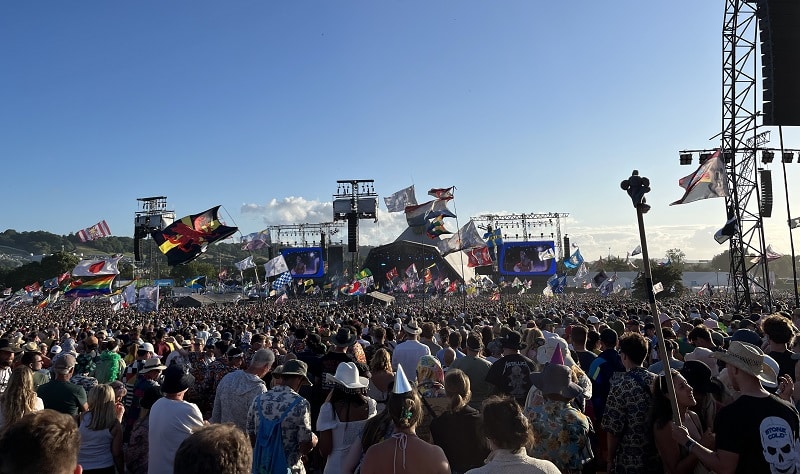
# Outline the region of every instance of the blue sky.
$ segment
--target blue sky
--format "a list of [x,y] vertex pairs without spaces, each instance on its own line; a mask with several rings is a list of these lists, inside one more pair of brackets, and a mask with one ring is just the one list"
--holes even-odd
[[[721,125],[721,28],[725,2],[684,0],[670,2],[418,1],[173,1],[0,2],[0,155],[4,164],[1,197],[5,204],[0,229],[44,230],[65,235],[106,219],[114,235],[132,236],[138,197],[164,195],[178,217],[222,204],[224,219],[249,234],[269,225],[330,222],[337,179],[372,178],[381,198],[414,183],[420,203],[429,187],[457,186],[453,207],[462,226],[470,216],[492,213],[569,212],[561,227],[589,258],[624,254],[638,244],[635,211],[619,184],[635,168],[652,181],[651,210],[646,219],[651,256],[660,258],[668,248],[680,247],[690,259],[706,259],[724,250],[711,236],[725,221],[722,198],[669,207],[682,194],[676,180],[695,169],[677,164],[679,149],[713,147]],[[767,241],[780,251],[790,252],[780,166],[775,166],[775,216],[766,222]],[[361,243],[377,245],[391,241],[406,227],[403,215],[387,213],[383,205],[378,224],[362,222]],[[800,135],[785,129],[786,147],[800,148]],[[790,191],[800,175],[800,164],[789,165]]]

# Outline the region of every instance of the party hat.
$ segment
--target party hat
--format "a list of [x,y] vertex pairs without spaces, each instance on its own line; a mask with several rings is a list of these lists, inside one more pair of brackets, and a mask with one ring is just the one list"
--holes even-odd
[[556,344],[555,349],[551,358],[550,363],[554,364],[563,365],[565,364],[561,346],[560,344]]
[[402,365],[398,364],[397,372],[395,377],[395,381],[393,389],[393,394],[402,394],[407,393],[412,391],[413,389],[404,372]]

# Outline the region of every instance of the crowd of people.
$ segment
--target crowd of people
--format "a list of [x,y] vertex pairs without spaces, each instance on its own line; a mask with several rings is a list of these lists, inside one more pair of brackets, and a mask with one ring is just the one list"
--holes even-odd
[[[412,301],[391,306],[323,305],[304,299],[188,309],[167,307],[152,313],[113,312],[103,303],[59,309],[16,306],[0,316],[0,474],[36,472],[141,473],[468,473],[608,473],[800,472],[798,390],[800,347],[800,309],[787,302],[740,311],[722,297],[677,299],[659,305],[659,315],[650,314],[650,305],[619,296],[568,295],[546,300],[522,295],[495,301],[479,298]],[[658,333],[663,333],[666,355],[657,350]]]

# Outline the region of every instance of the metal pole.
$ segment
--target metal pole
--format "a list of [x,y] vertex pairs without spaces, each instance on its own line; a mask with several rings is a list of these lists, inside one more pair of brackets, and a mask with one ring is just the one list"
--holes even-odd
[[[621,188],[627,191],[637,212],[637,219],[640,237],[640,244],[642,249],[644,284],[652,315],[655,321],[659,320],[658,310],[656,302],[648,250],[643,215],[651,208],[646,203],[644,195],[650,191],[649,180],[645,177],[640,177],[637,170],[633,170],[631,177],[621,182]],[[683,423],[680,416],[664,337],[662,328],[660,324],[656,324],[657,341],[659,356],[664,363],[664,373],[668,396],[672,409],[673,421],[681,427]]]
[[791,252],[793,276],[793,289],[795,301],[795,307],[800,307],[800,295],[798,292],[796,256],[795,251],[791,223],[792,218],[790,208],[790,202],[788,192],[788,184],[786,168],[786,164],[783,160],[784,147],[782,131],[782,127],[778,126],[781,152],[781,159],[783,172],[785,196],[789,231],[790,246]]

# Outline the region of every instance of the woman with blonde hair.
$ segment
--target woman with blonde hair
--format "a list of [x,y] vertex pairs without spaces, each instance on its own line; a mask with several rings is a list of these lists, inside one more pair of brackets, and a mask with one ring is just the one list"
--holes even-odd
[[0,432],[4,431],[6,427],[18,420],[28,413],[44,409],[43,403],[42,399],[38,397],[34,387],[34,381],[33,372],[28,366],[22,365],[13,370],[7,387],[5,391],[0,397]]
[[431,355],[425,355],[420,358],[417,368],[417,391],[422,401],[424,409],[424,413],[423,418],[416,428],[417,435],[422,439],[431,442],[430,423],[446,411],[450,403],[446,396],[444,381],[444,373],[439,361],[437,358]]
[[468,405],[471,398],[470,379],[464,372],[458,369],[450,369],[445,378],[445,390],[449,404],[447,411],[431,422],[430,429],[434,443],[442,448],[450,464],[452,473],[463,473],[470,469],[481,466],[489,451],[481,432],[481,425],[480,412]]
[[540,347],[545,345],[545,339],[541,329],[533,327],[526,330],[524,337],[527,350],[524,355],[533,361],[537,366],[537,370],[539,370],[543,364],[539,364],[537,361],[537,352]]
[[374,353],[370,366],[370,371],[371,375],[367,392],[368,396],[376,401],[377,405],[377,412],[382,412],[386,403],[390,389],[389,388],[394,379],[394,374],[391,363],[391,355],[386,349],[382,348]]
[[79,425],[81,441],[78,457],[78,462],[84,469],[84,473],[93,474],[113,474],[117,472],[124,472],[123,441],[123,432],[121,424],[124,407],[116,401],[116,396],[113,388],[106,384],[98,384],[89,391],[88,398],[88,411],[82,414]]

